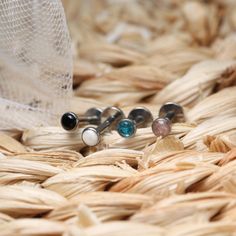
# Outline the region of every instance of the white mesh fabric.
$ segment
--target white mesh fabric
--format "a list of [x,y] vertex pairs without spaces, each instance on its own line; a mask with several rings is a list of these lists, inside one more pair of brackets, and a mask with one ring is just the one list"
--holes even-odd
[[67,98],[71,95],[72,87],[72,63],[71,46],[63,8],[60,0],[1,0],[0,3],[0,129],[10,129],[14,128],[21,129],[44,125],[55,125],[58,121],[59,117],[64,111],[68,109],[68,103]]

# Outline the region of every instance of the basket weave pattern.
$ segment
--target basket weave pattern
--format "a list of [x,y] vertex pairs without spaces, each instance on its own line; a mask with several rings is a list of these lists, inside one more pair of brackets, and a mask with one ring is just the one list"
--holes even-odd
[[164,102],[175,101],[184,107],[186,122],[173,124],[171,135],[163,139],[154,137],[150,127],[139,129],[133,138],[126,140],[113,131],[104,135],[100,144],[93,148],[86,148],[80,138],[82,127],[75,133],[68,133],[60,127],[38,127],[22,132],[11,130],[0,135],[0,236],[7,236],[53,236],[166,236],[220,236],[236,235],[236,76],[236,4],[235,0],[189,1],[182,0],[140,1],[106,0],[98,1],[86,0],[68,1],[64,0],[64,5],[73,42],[74,58],[74,95],[71,100],[71,110],[82,115],[89,107],[119,106],[127,114],[135,106],[146,106],[157,118],[159,109]]

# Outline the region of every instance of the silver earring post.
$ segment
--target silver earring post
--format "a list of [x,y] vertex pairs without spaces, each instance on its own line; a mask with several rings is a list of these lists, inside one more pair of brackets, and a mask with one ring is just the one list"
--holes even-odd
[[88,146],[95,146],[100,142],[101,136],[107,129],[113,129],[120,120],[124,117],[124,113],[119,108],[115,107],[107,107],[102,113],[102,120],[105,120],[96,128],[92,127],[88,127],[83,130],[82,135],[82,141]]

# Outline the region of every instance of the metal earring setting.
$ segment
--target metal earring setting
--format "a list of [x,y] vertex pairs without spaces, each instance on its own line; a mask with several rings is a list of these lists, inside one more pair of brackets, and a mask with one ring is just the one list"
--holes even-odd
[[98,144],[99,144],[101,138],[101,134],[105,132],[108,128],[110,130],[114,128],[120,120],[124,118],[124,114],[123,111],[116,107],[107,107],[102,113],[101,120],[102,118],[102,123],[96,128],[92,127],[88,127],[83,130],[82,135],[82,141],[88,146],[95,146]]
[[70,112],[64,113],[62,117],[61,118],[61,125],[65,130],[70,131],[74,131],[78,128],[80,124],[90,124],[99,125],[101,121],[101,118],[102,110],[98,108],[89,108],[83,116],[79,116],[76,114],[72,112]]
[[153,121],[153,117],[150,111],[147,109],[143,107],[139,107],[132,110],[131,110],[127,118],[120,120],[117,126],[117,131],[121,137],[128,138],[133,137],[135,134],[137,130],[137,126],[139,128],[147,127],[148,123],[150,123]]
[[175,103],[170,102],[165,104],[160,108],[159,114],[159,118],[155,119],[152,124],[152,130],[154,134],[158,137],[162,137],[163,138],[170,134],[171,130],[172,122],[174,122],[176,121],[184,118],[184,115],[183,108],[179,105]]

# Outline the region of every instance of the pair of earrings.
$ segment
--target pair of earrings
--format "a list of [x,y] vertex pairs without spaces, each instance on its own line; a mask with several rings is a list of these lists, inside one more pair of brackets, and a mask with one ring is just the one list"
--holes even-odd
[[128,138],[134,136],[138,127],[140,128],[147,127],[148,124],[152,122],[152,131],[158,138],[159,136],[163,137],[167,136],[171,131],[171,124],[179,118],[183,118],[183,110],[181,106],[177,104],[173,103],[165,103],[161,108],[159,112],[159,117],[153,121],[153,117],[151,113],[148,109],[141,107],[135,108],[131,110],[127,118],[125,118],[123,111],[116,107],[108,107],[103,111],[97,108],[92,108],[87,111],[84,116],[78,117],[75,113],[71,112],[66,113],[62,116],[61,121],[62,126],[65,130],[72,131],[76,129],[82,123],[87,123],[97,125],[97,127],[88,127],[83,130],[82,135],[82,139],[84,143],[88,146],[93,146],[97,145],[100,141],[100,137],[107,129],[111,130],[115,128],[121,137]]
[[124,114],[123,111],[116,107],[109,107],[102,111],[98,108],[92,108],[87,111],[84,116],[82,116],[78,117],[75,113],[71,112],[68,112],[63,115],[61,119],[61,124],[64,129],[68,131],[72,131],[76,130],[81,123],[84,124],[93,124],[98,126],[96,127],[88,127],[83,130],[82,135],[81,137],[83,142],[88,146],[96,146],[100,141],[101,135],[108,129],[114,129],[119,121],[124,118]]
[[172,123],[177,121],[181,121],[184,120],[184,115],[183,108],[179,105],[175,103],[171,102],[168,103],[166,103],[160,108],[159,113],[159,117],[157,118],[153,121],[153,117],[151,113],[148,109],[142,107],[133,109],[129,114],[127,119],[123,119],[119,122],[117,126],[117,130],[120,135],[125,138],[129,138],[133,136],[136,132],[137,127],[141,128],[146,127],[147,127],[148,124],[152,122],[152,130],[156,137],[165,137],[170,134],[171,130]]

